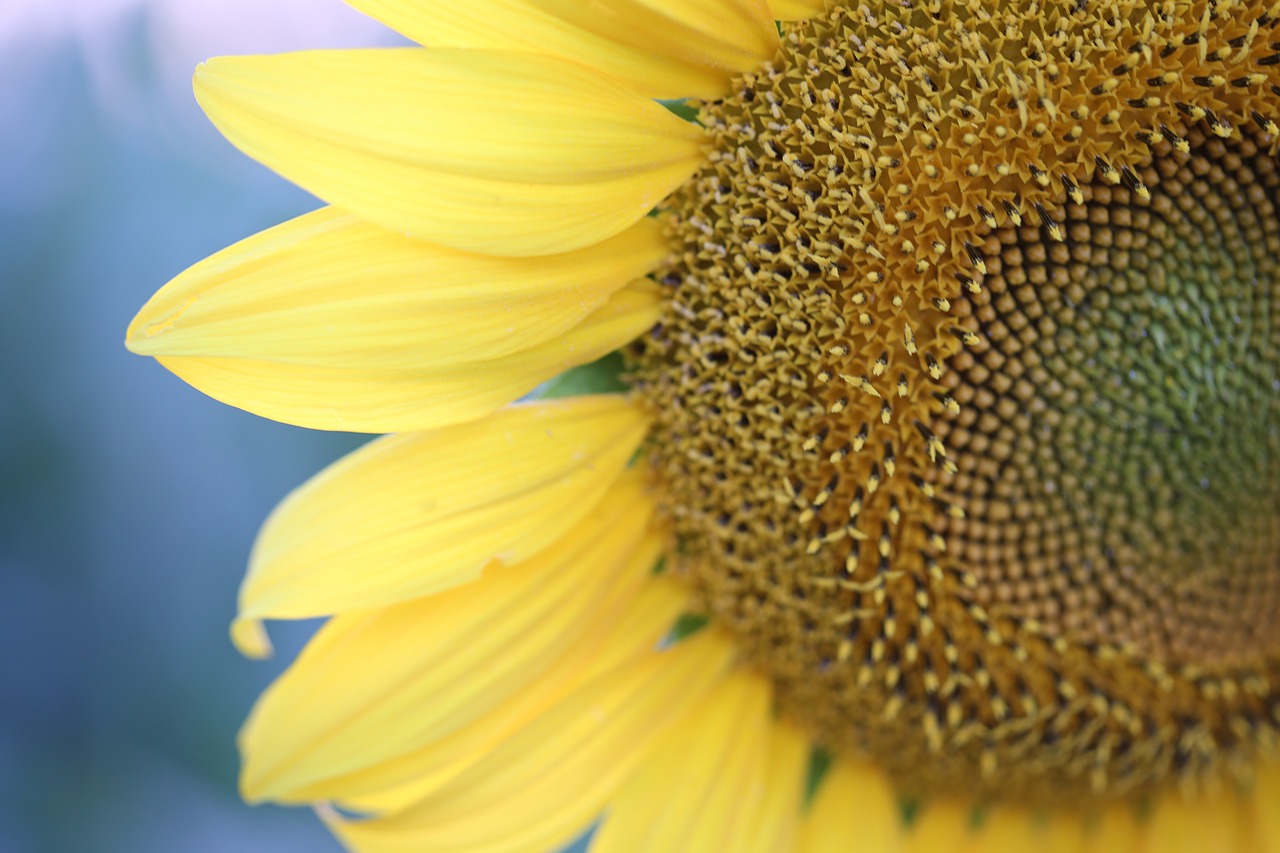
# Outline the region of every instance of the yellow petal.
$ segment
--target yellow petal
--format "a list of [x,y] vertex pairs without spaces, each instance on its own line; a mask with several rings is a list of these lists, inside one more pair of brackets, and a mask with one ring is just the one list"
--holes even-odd
[[1210,798],[1184,798],[1179,792],[1171,790],[1160,796],[1147,822],[1145,846],[1146,853],[1239,853],[1238,836],[1238,814],[1231,806],[1232,797],[1223,796]]
[[1049,815],[1041,811],[1013,805],[996,807],[987,812],[980,823],[970,831],[965,849],[978,853],[1023,853],[1030,850],[1046,853],[1083,853],[1087,849],[1093,853],[1099,853],[1092,847],[1085,847],[1095,839],[1086,842],[1085,832],[1086,816],[1083,812],[1067,810]]
[[776,53],[780,41],[766,0],[608,0],[587,4],[577,0],[537,0],[539,7],[588,30],[639,48],[657,45],[673,56],[739,73],[754,70]]
[[213,122],[241,150],[327,201],[387,229],[458,249],[502,256],[541,255],[572,251],[614,236],[643,217],[696,169],[701,160],[701,131],[613,79],[581,65],[550,56],[499,51],[455,49],[388,49],[308,52],[261,57],[225,57],[211,60],[196,71],[196,96]]
[[[440,789],[559,702],[594,679],[651,652],[687,605],[687,590],[671,579],[647,577],[641,589],[629,594],[627,606],[605,607],[574,648],[526,689],[458,731],[413,752],[313,788],[306,794],[316,799],[334,799],[356,813],[383,814],[398,811]],[[647,573],[652,567],[656,550],[641,548],[641,560],[635,565]]]
[[1039,815],[1032,815],[1032,824],[1035,835],[1034,849],[1048,853],[1093,853],[1087,833],[1086,816],[1078,812],[1067,811],[1049,816]]
[[480,418],[515,400],[568,369],[595,360],[619,348],[649,329],[662,313],[663,297],[659,288],[646,280],[622,289],[578,325],[556,337],[525,350],[492,359],[420,368],[344,367],[225,357],[193,356],[159,356],[158,361],[186,382],[214,398],[271,419],[312,428],[359,432],[407,432],[458,424]]
[[1257,839],[1260,853],[1280,853],[1280,763],[1273,759],[1258,768],[1253,793],[1253,801],[1254,833]]
[[639,471],[625,476],[564,539],[520,564],[492,568],[478,581],[441,594],[368,612],[341,615],[330,620],[291,667],[262,697],[242,732],[242,789],[249,800],[306,801],[316,783],[401,756],[450,734],[509,699],[554,664],[585,631],[606,592],[644,536],[653,504],[642,496]]
[[821,783],[814,802],[805,820],[799,847],[800,853],[847,853],[853,849],[890,853],[901,849],[903,830],[900,806],[885,774],[868,764],[849,760],[837,760]]
[[[718,686],[687,719],[681,722],[617,793],[592,843],[592,853],[631,853],[635,851],[707,853],[746,849],[749,840],[754,840],[756,824],[765,796],[768,748],[770,692],[767,681],[753,674],[738,671]],[[800,779],[791,779],[793,793],[800,793]]]
[[967,849],[983,853],[1025,853],[1029,851],[1043,849],[1040,845],[1033,824],[1033,816],[1026,810],[1015,807],[995,808],[986,815],[980,827],[976,829]]
[[1087,849],[1092,853],[1133,853],[1141,848],[1141,839],[1142,831],[1136,811],[1132,804],[1122,803],[1108,807],[1102,812],[1096,824],[1090,828],[1086,837]]
[[526,851],[555,849],[580,833],[604,806],[618,786],[672,724],[700,705],[707,690],[715,685],[734,652],[731,643],[707,630],[698,636],[593,681],[551,709],[436,794],[395,815],[361,822],[333,822],[333,829],[352,850],[368,853],[379,851]]
[[775,19],[783,21],[804,20],[821,14],[826,10],[827,0],[769,0],[769,5]]
[[968,803],[953,799],[928,801],[919,816],[904,836],[901,848],[905,853],[937,853],[944,850],[965,850],[973,838],[972,808]]
[[480,421],[430,432],[377,439],[325,470],[284,500],[267,521],[254,546],[249,571],[241,589],[237,641],[251,636],[251,624],[266,618],[299,618],[372,608],[444,590],[474,580],[491,561],[508,564],[527,559],[557,541],[586,515],[620,474],[645,432],[645,416],[621,397],[599,396],[513,406]]
[[583,63],[620,79],[644,95],[657,98],[714,97],[727,91],[731,72],[705,63],[674,58],[659,41],[640,48],[591,32],[555,14],[555,5],[535,0],[489,0],[483,3],[459,3],[454,0],[348,0],[349,4],[425,46],[479,48],[548,54]]
[[617,237],[580,251],[540,258],[498,258],[445,248],[387,231],[328,207],[283,223],[216,253],[173,279],[148,302],[129,327],[128,345],[140,355],[227,357],[312,366],[401,370],[441,367],[508,356],[554,339],[582,321],[622,287],[654,270],[669,251],[659,221],[646,218]]
[[741,849],[746,853],[771,853],[794,850],[800,816],[803,808],[804,792],[811,747],[809,737],[792,725],[775,720],[770,728],[768,754],[763,782],[765,786],[763,801],[757,813],[752,818],[753,828],[749,831]]

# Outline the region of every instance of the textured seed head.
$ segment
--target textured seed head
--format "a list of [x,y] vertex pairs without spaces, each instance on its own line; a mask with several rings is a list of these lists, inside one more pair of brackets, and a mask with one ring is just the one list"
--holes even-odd
[[744,658],[774,680],[781,707],[832,749],[872,756],[913,793],[951,787],[1034,801],[1139,794],[1173,781],[1191,785],[1240,777],[1280,724],[1280,326],[1272,321],[1280,299],[1280,179],[1274,141],[1280,110],[1280,8],[1245,2],[932,2],[838,8],[787,33],[780,56],[700,114],[709,132],[708,164],[674,200],[669,220],[677,257],[663,273],[672,308],[632,358],[636,392],[656,416],[650,459],[682,573],[715,619],[738,635]]

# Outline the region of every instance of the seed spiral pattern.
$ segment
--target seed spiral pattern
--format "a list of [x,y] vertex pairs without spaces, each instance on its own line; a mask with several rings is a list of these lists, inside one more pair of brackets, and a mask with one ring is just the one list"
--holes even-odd
[[1046,244],[1037,229],[1000,229],[984,245],[989,271],[982,294],[967,297],[963,308],[982,344],[951,359],[944,385],[962,409],[959,417],[939,424],[939,433],[962,466],[956,478],[932,478],[966,511],[963,519],[944,518],[940,530],[955,559],[975,573],[979,601],[992,610],[1038,621],[1049,633],[1097,642],[1122,642],[1163,664],[1249,665],[1260,649],[1280,649],[1280,592],[1275,563],[1280,551],[1280,392],[1280,331],[1271,321],[1280,287],[1272,262],[1280,252],[1280,176],[1274,159],[1251,141],[1207,139],[1193,127],[1185,155],[1162,145],[1141,171],[1152,195],[1150,204],[1136,203],[1129,188],[1085,185],[1082,204],[1068,204],[1063,221],[1066,242]]
[[659,276],[672,295],[668,314],[631,355],[635,393],[655,417],[650,459],[663,512],[672,527],[674,562],[714,619],[737,635],[745,659],[773,679],[781,709],[838,752],[872,755],[911,794],[962,785],[981,794],[1042,801],[1138,794],[1175,780],[1188,785],[1243,781],[1259,751],[1275,750],[1280,719],[1280,527],[1276,469],[1277,331],[1273,330],[1280,195],[1274,153],[1280,107],[1280,5],[1239,2],[932,2],[871,8],[843,6],[787,32],[780,56],[699,115],[709,133],[708,164],[671,203],[674,260]]

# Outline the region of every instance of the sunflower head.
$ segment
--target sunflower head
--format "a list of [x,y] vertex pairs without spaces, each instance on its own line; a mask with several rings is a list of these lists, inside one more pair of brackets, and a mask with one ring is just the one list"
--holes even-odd
[[[601,815],[596,851],[938,849],[1185,849],[1187,844],[1280,851],[1280,618],[1280,206],[1280,4],[1234,0],[920,0],[873,4],[808,0],[351,0],[425,47],[214,60],[197,72],[197,97],[232,142],[332,204],[235,245],[176,278],[135,319],[128,342],[210,394],[271,417],[316,428],[391,432],[317,476],[278,507],[255,544],[232,636],[250,654],[268,651],[262,619],[332,616],[246,723],[243,787],[248,798],[338,804],[322,814],[359,851],[554,849]],[[562,373],[624,350],[623,391],[511,404]],[[833,766],[808,805],[805,764],[816,748]],[[696,122],[663,106],[695,95]]]

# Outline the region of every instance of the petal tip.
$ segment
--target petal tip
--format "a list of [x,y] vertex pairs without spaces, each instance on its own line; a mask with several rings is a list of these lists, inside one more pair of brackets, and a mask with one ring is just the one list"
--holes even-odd
[[272,801],[272,793],[262,780],[259,774],[255,774],[248,756],[243,756],[242,761],[242,768],[238,783],[239,793],[242,800],[249,805],[259,805]]
[[165,354],[165,349],[159,342],[165,338],[165,333],[173,329],[178,325],[183,314],[200,299],[199,293],[190,293],[176,308],[172,307],[171,281],[140,309],[127,327],[125,345],[130,351],[140,355],[157,356]]
[[127,350],[135,355],[148,356],[154,356],[158,354],[157,349],[152,341],[142,329],[142,324],[136,319],[128,328],[124,341],[124,345]]
[[268,636],[260,620],[240,617],[234,620],[230,628],[231,640],[239,652],[246,657],[253,659],[264,659],[270,657],[273,652],[273,648]]
[[148,338],[145,328],[148,324],[146,316],[148,307],[144,306],[134,317],[127,327],[124,342],[126,349],[135,354],[144,355],[149,355]]

